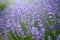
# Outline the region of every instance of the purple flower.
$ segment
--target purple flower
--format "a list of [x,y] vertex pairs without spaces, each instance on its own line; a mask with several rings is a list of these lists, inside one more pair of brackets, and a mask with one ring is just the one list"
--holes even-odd
[[56,40],[60,40],[60,34],[58,35]]
[[[5,34],[6,34],[5,37],[9,31],[9,28],[11,28],[11,29],[16,36],[16,34],[19,35],[24,38],[25,36],[26,38],[26,34],[30,35],[31,32],[33,36],[31,37],[36,38],[42,38],[40,39],[44,40],[44,34],[46,30],[45,28],[48,26],[48,27],[52,29],[53,28],[54,29],[53,25],[54,27],[56,22],[60,22],[60,20],[56,19],[55,15],[56,17],[56,12],[59,16],[59,11],[58,13],[59,9],[59,6],[58,8],[59,4],[56,2],[59,0],[53,1],[55,0],[39,0],[41,1],[37,0],[34,0],[34,2],[30,2],[26,3],[26,4],[21,2],[21,0],[16,1],[18,0],[16,0],[14,1],[15,5],[11,6],[13,5],[7,5],[7,7],[1,12],[0,23],[0,28],[3,28]],[[24,32],[24,28],[28,29],[27,30],[27,32]],[[21,22],[22,23],[23,22],[24,23],[22,28]],[[13,3],[11,1],[10,0],[9,4]],[[53,24],[48,24],[52,21]],[[46,21],[45,25],[46,24],[45,26],[44,24],[45,20]],[[46,20],[49,18],[51,20]],[[39,27],[39,31],[38,29]],[[51,27],[51,25],[52,25],[52,26]],[[36,27],[35,28],[35,26],[36,26]],[[6,33],[5,32],[6,30]]]

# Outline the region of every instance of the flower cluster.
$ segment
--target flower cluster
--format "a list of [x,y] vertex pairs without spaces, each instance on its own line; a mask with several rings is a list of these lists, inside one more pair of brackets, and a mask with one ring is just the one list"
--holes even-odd
[[[7,35],[10,31],[11,29],[12,31],[16,37],[17,35],[23,37],[21,38],[26,38],[24,37],[32,35],[32,38],[36,38],[36,40],[38,40],[40,38],[42,40],[44,40],[45,34],[46,31],[54,33],[59,27],[60,30],[59,26],[60,24],[57,24],[57,22],[60,22],[60,18],[59,15],[60,17],[59,11],[60,13],[59,6],[60,1],[58,0],[53,1],[55,0],[34,0],[33,2],[31,1],[29,2],[28,0],[27,3],[23,0],[25,2],[23,2],[20,0],[17,1],[17,0],[14,1],[15,4],[13,6],[11,5],[9,6],[8,4],[7,7],[1,12],[0,23],[0,28],[2,28],[4,33],[6,33],[4,35],[7,39],[8,40],[8,36],[7,38],[8,35]],[[51,39],[50,35],[47,36]],[[11,3],[12,2],[8,3],[11,4]],[[49,27],[50,30],[48,30]],[[59,39],[58,37],[57,40]],[[58,1],[59,1],[59,2],[58,3]],[[56,30],[56,28],[57,28],[57,29]]]

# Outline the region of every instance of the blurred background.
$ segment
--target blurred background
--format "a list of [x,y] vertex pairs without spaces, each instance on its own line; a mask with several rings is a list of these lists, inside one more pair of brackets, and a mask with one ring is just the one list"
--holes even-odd
[[0,40],[60,40],[60,0],[0,0]]

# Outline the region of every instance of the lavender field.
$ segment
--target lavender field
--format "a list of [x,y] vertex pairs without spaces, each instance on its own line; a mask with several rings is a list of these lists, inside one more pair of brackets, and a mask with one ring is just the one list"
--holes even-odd
[[60,0],[0,0],[0,40],[60,40]]

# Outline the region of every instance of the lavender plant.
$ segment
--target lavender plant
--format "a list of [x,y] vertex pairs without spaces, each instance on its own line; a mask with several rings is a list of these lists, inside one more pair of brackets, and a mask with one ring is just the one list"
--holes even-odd
[[[0,8],[1,9],[3,10],[1,12],[0,10],[1,15],[0,18],[0,27],[1,33],[3,37],[7,39],[5,40],[59,40],[59,36],[60,32],[59,33],[60,30],[60,26],[59,28],[60,22],[60,13],[59,15],[60,9],[59,11],[60,8],[59,3],[60,5],[60,1],[58,0],[34,0],[28,1],[30,0],[26,1],[28,0],[20,0],[16,1],[18,0],[13,0],[13,4],[12,5],[12,1],[8,0],[9,3],[8,3],[6,7],[3,7],[3,9],[1,7]],[[4,40],[6,39],[2,39]]]

